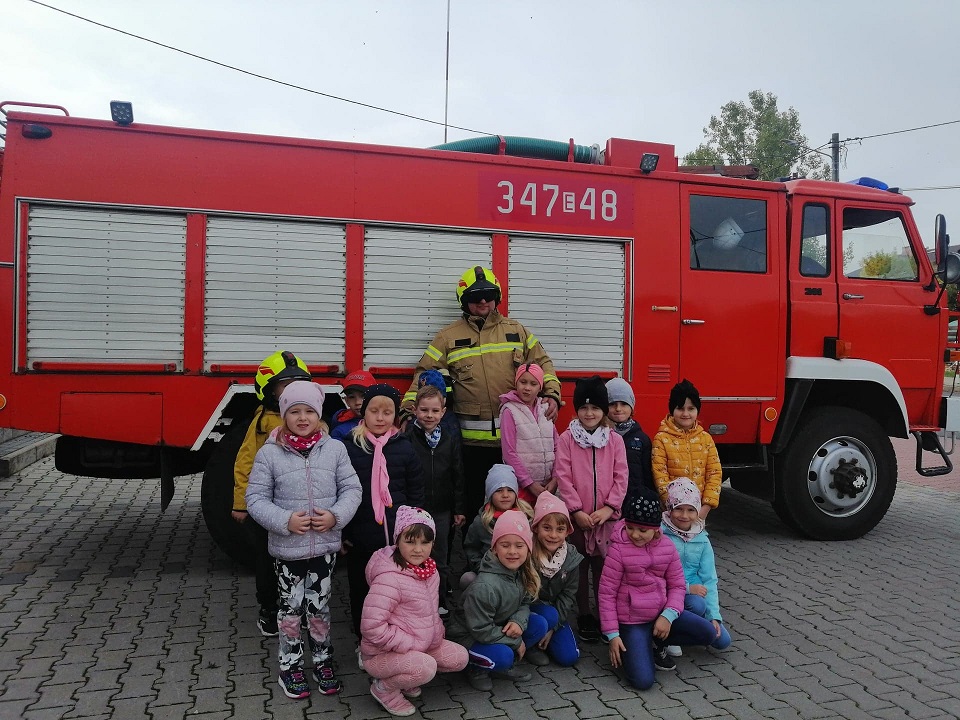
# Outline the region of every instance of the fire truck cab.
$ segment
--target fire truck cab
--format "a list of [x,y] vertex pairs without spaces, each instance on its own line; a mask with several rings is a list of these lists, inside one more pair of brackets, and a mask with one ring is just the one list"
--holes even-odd
[[636,417],[651,436],[665,415],[671,385],[688,377],[702,393],[701,423],[716,439],[725,472],[736,489],[769,498],[780,517],[807,536],[822,539],[857,538],[879,523],[894,496],[898,468],[889,438],[915,436],[921,448],[941,458],[926,474],[946,473],[952,467],[936,432],[956,428],[956,405],[942,397],[947,328],[941,285],[959,276],[940,225],[935,268],[923,247],[905,196],[871,186],[808,180],[766,182],[680,172],[672,145],[611,138],[603,147],[498,138],[428,150],[260,136],[83,119],[35,112],[9,112],[0,174],[0,426],[60,433],[56,465],[67,472],[104,477],[159,477],[168,503],[175,475],[204,470],[203,508],[208,527],[224,550],[242,559],[243,545],[230,518],[233,457],[255,404],[251,380],[261,358],[287,348],[306,360],[335,408],[343,374],[363,366],[403,391],[433,333],[457,317],[455,280],[470,265],[490,265],[505,287],[501,309],[533,329],[555,362],[568,400],[576,377],[625,377],[637,395]]

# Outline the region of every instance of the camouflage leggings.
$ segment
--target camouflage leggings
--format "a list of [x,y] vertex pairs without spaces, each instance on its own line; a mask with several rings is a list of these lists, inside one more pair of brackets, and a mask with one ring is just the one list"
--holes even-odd
[[303,665],[303,644],[301,638],[301,619],[306,614],[310,649],[315,665],[328,661],[332,654],[329,601],[331,592],[331,577],[335,564],[336,554],[330,554],[307,559],[291,561],[275,560],[279,591],[278,621],[279,631],[279,661],[281,672]]

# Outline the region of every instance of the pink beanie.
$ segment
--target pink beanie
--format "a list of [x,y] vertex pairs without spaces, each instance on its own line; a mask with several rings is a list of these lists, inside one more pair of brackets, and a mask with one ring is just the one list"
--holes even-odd
[[565,517],[567,525],[567,535],[573,533],[573,528],[568,511],[564,502],[548,491],[543,491],[537,498],[535,506],[535,512],[531,527],[535,528],[545,516],[552,514],[560,514]]
[[524,363],[517,368],[515,376],[515,384],[524,373],[530,373],[537,381],[542,389],[544,386],[544,373],[541,367],[535,363]]
[[685,477],[681,477],[674,480],[667,485],[667,509],[671,510],[680,505],[689,505],[695,508],[698,512],[701,508],[701,495],[699,490],[692,480]]
[[397,543],[402,532],[412,525],[417,524],[422,524],[430,528],[435,534],[436,530],[435,523],[431,515],[423,509],[405,505],[400,505],[397,510],[393,536],[394,543]]
[[322,411],[324,400],[324,393],[319,385],[311,381],[299,380],[290,383],[282,392],[279,402],[282,417],[290,407],[299,404],[303,404],[313,409],[317,414],[322,416]]
[[495,545],[500,538],[509,535],[515,535],[521,538],[532,552],[533,546],[533,536],[528,518],[523,512],[515,510],[510,510],[502,513],[495,523],[491,543],[491,547]]

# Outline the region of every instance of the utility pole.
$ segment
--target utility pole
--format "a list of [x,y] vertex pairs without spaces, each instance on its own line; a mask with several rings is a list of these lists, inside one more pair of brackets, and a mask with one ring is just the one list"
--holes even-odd
[[831,146],[832,168],[832,181],[839,182],[839,156],[840,148],[839,133],[833,133],[830,142]]
[[450,0],[447,0],[446,33],[446,52],[445,75],[445,92],[444,115],[444,143],[447,144],[448,118],[449,79],[449,61],[450,39]]

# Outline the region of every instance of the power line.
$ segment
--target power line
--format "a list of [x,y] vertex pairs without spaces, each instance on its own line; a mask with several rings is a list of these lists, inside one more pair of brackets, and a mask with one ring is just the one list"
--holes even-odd
[[888,132],[864,136],[847,138],[841,142],[856,141],[899,134],[949,125],[960,123],[960,119],[921,126]]
[[342,102],[426,123],[455,129],[479,135],[492,135],[496,134],[465,127],[458,126],[371,104],[334,95],[274,78],[222,62],[191,52],[176,47],[78,15],[37,0],[27,0],[32,3],[93,25],[161,47],[211,64],[276,84]]
[[945,185],[943,186],[917,187],[915,188],[901,188],[902,191],[906,192],[929,191],[960,189],[960,185]]

